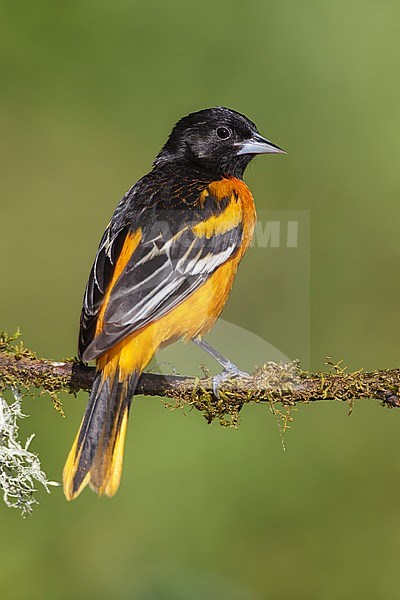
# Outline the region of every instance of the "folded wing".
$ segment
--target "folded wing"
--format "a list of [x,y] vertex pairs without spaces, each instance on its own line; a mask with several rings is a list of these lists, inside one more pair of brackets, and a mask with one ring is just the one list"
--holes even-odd
[[[170,211],[158,211],[153,209],[150,215],[143,211],[137,221],[137,228],[134,232],[130,227],[123,228],[111,237],[109,231],[105,232],[87,285],[81,319],[81,341],[80,350],[82,359],[88,361],[97,358],[131,333],[160,318],[185,300],[209,278],[218,267],[234,256],[240,247],[243,235],[242,218],[240,204],[236,196],[217,200],[206,194],[208,205],[207,210],[191,211],[184,207]],[[114,271],[118,268],[127,238],[135,235],[140,238],[116,279]]]

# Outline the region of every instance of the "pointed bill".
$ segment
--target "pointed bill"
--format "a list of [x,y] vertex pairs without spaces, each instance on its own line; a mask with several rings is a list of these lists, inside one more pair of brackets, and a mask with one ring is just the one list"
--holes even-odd
[[287,154],[284,150],[279,147],[266,139],[260,135],[255,133],[251,138],[243,142],[237,143],[236,145],[239,149],[237,153],[238,155],[249,154]]

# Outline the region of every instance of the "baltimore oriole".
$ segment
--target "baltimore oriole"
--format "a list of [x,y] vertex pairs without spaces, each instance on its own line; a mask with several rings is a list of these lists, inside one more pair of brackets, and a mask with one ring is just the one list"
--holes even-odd
[[255,124],[238,112],[220,106],[189,114],[178,122],[154,162],[152,171],[137,182],[120,201],[101,240],[85,291],[80,323],[79,358],[85,362],[96,360],[97,372],[80,429],[71,450],[63,472],[64,491],[68,500],[74,499],[88,483],[99,494],[114,495],[119,487],[122,469],[124,444],[131,401],[140,375],[158,349],[179,339],[192,340],[218,360],[224,368],[223,373],[214,379],[215,389],[224,377],[242,374],[237,368],[202,339],[218,318],[228,298],[239,264],[252,239],[256,216],[252,194],[241,178],[253,155],[285,152],[260,135]]

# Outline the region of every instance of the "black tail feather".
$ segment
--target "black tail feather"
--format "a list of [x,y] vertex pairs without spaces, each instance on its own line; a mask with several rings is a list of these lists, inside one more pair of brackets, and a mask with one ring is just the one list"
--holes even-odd
[[120,381],[118,369],[113,378],[103,378],[102,372],[97,373],[79,432],[66,463],[63,475],[65,496],[69,499],[75,498],[88,483],[97,493],[102,494],[112,495],[117,491],[121,473],[125,434],[129,410],[138,379],[138,373],[134,372],[129,378]]

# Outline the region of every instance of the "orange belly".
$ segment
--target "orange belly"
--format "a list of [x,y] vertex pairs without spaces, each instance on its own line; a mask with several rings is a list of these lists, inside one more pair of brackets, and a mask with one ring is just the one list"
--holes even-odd
[[157,320],[132,333],[98,359],[98,369],[102,370],[104,377],[112,376],[118,366],[121,381],[135,370],[142,371],[150,361],[158,349],[171,343],[180,338],[187,340],[206,334],[214,324],[221,312],[228,298],[240,262],[251,241],[255,224],[256,216],[253,198],[250,191],[242,181],[233,178],[210,184],[216,188],[213,192],[225,197],[234,194],[237,199],[242,213],[241,220],[244,226],[242,243],[236,254],[219,267],[207,281],[187,299],[168,313]]

